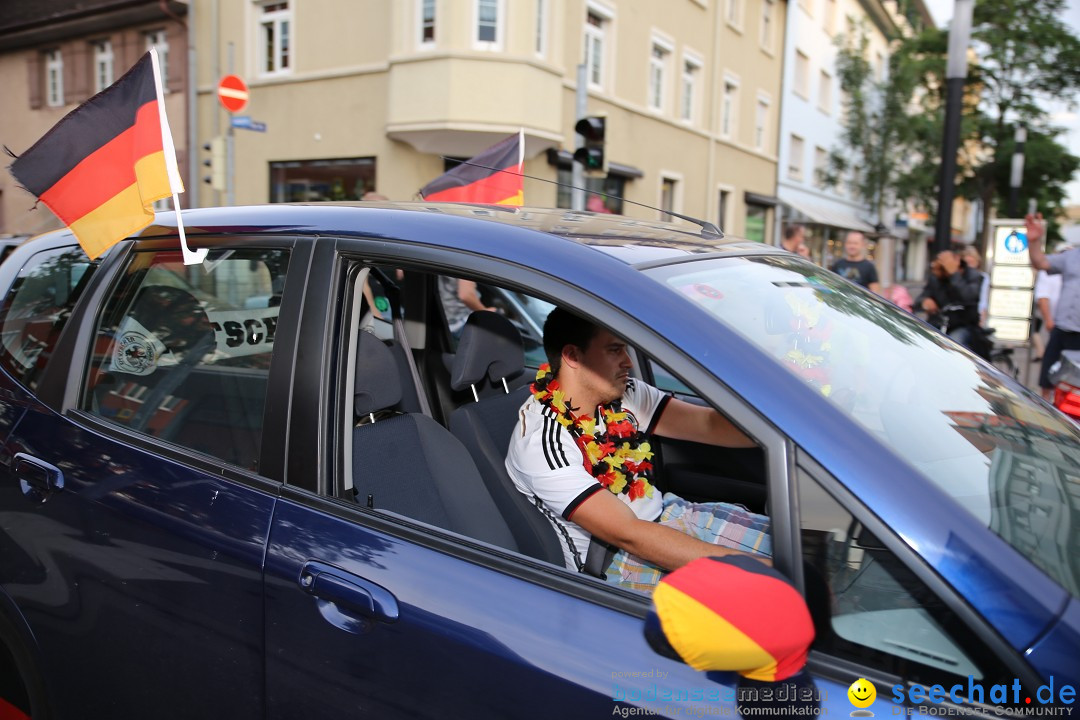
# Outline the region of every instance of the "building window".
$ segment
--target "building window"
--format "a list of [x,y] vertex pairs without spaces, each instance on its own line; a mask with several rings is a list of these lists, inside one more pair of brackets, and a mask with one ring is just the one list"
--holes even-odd
[[503,14],[500,0],[476,0],[476,34],[475,39],[477,44],[490,49],[499,47],[502,41],[502,26]]
[[169,47],[164,30],[157,30],[146,33],[146,50],[156,49],[158,57],[158,61],[163,92],[168,92],[169,62]]
[[738,98],[738,84],[735,79],[728,77],[724,79],[721,112],[721,124],[720,133],[722,137],[730,138],[735,135],[737,128]]
[[667,73],[667,67],[670,61],[671,53],[671,47],[655,39],[652,42],[649,67],[648,104],[651,109],[661,112],[665,107],[666,94],[665,81]]
[[773,48],[774,22],[774,15],[775,9],[774,0],[763,0],[762,5],[761,28],[760,45],[764,49],[771,52]]
[[259,23],[259,67],[262,74],[271,74],[285,72],[291,68],[291,25],[292,13],[287,2],[276,2],[261,5]]
[[814,185],[819,188],[825,188],[825,181],[824,177],[827,170],[828,158],[828,153],[823,147],[815,146],[814,169]]
[[420,41],[421,45],[429,45],[434,44],[436,35],[436,0],[420,0]]
[[803,169],[804,141],[802,137],[792,134],[790,138],[788,169],[788,178],[795,180],[801,180],[803,176]]
[[796,50],[795,56],[794,77],[794,91],[803,98],[809,99],[809,57],[800,50]]
[[719,191],[718,204],[718,223],[721,230],[727,232],[728,222],[728,214],[730,209],[731,191],[722,189]]
[[536,0],[536,24],[535,51],[537,55],[542,56],[546,55],[547,35],[547,4],[546,0]]
[[765,150],[765,144],[768,127],[768,118],[770,103],[767,98],[758,97],[755,118],[754,147],[759,150]]
[[270,162],[270,202],[292,202],[362,200],[364,193],[375,190],[376,159],[371,157],[304,161]]
[[726,4],[725,17],[727,24],[737,29],[741,29],[742,21],[742,0],[725,0]]
[[605,72],[606,32],[610,23],[610,17],[601,14],[598,9],[590,6],[587,12],[587,19],[585,29],[585,62],[589,85],[598,88],[603,88],[605,79]]
[[831,114],[832,100],[832,77],[830,73],[823,69],[820,73],[819,89],[818,104],[818,108],[827,114]]
[[114,59],[112,46],[109,40],[93,42],[93,87],[95,93],[101,92],[114,82]]
[[832,35],[835,33],[836,26],[837,6],[837,0],[825,0],[824,24],[824,28],[827,34]]
[[63,71],[63,59],[59,48],[45,52],[45,70],[46,102],[49,107],[58,107],[64,105]]
[[696,123],[697,119],[698,91],[698,85],[702,66],[702,62],[696,58],[684,57],[682,79],[682,89],[680,113],[681,119],[689,123]]
[[769,207],[764,205],[747,202],[746,209],[746,221],[744,233],[744,237],[748,240],[765,243],[768,220]]
[[[600,198],[606,211],[617,214],[622,214],[627,177],[610,173],[604,177],[585,177],[585,188],[587,192],[587,203],[592,198]],[[556,207],[560,208],[569,209],[572,203],[572,192],[571,187],[573,183],[571,166],[567,165],[559,165],[557,172],[557,179],[558,183]]]
[[[678,212],[677,202],[678,183],[677,179],[669,177],[661,177],[660,209],[664,211],[673,212]],[[660,220],[673,220],[672,216],[662,212]]]
[[874,80],[880,83],[884,80],[884,75],[885,59],[882,52],[878,51],[875,55],[874,70]]

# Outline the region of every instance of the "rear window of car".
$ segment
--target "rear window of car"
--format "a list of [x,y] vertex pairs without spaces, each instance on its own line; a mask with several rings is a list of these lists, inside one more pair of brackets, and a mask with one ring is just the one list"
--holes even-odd
[[753,256],[694,261],[648,271],[712,314],[777,361],[905,459],[952,498],[1076,596],[1080,595],[1080,566],[1074,549],[1080,545],[1080,429],[911,315],[802,259],[776,256]]
[[56,343],[71,314],[73,308],[88,282],[97,263],[91,261],[79,246],[46,250],[31,256],[21,270],[0,307],[0,366],[28,388],[35,389],[39,378],[53,352]]

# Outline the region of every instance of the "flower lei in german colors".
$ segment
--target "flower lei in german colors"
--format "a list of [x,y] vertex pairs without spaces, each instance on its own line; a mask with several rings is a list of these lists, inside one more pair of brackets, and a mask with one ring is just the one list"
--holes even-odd
[[596,434],[597,420],[588,415],[576,416],[566,402],[565,396],[552,372],[549,364],[544,363],[540,368],[530,389],[536,399],[555,413],[556,419],[572,436],[582,453],[586,470],[603,486],[615,494],[626,493],[630,500],[653,496],[654,488],[650,481],[653,466],[650,461],[653,455],[646,434],[638,430],[630,420],[618,401],[598,407],[605,424],[605,432]]

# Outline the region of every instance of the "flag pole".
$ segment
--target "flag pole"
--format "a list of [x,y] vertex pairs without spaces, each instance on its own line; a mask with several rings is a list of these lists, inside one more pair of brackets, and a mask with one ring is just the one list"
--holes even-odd
[[208,253],[208,249],[204,248],[193,252],[188,246],[177,194],[183,191],[183,183],[179,173],[174,142],[165,109],[159,62],[156,47],[149,50],[151,57],[162,138],[163,152],[167,170],[180,241],[184,265],[202,264]]

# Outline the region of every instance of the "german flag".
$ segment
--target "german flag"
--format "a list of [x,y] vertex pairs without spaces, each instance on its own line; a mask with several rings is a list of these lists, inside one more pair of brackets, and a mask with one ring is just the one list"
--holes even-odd
[[116,82],[71,112],[10,166],[10,171],[23,187],[35,195],[70,228],[92,260],[117,242],[149,225],[154,219],[153,203],[173,193],[162,130],[163,113],[160,103],[153,57],[148,53]]
[[429,201],[464,202],[521,206],[523,202],[523,182],[521,174],[523,167],[523,133],[518,133],[500,142],[438,177],[420,190],[420,196]]
[[670,648],[685,662],[698,670],[735,671],[752,680],[774,682],[786,680],[803,670],[814,635],[813,623],[802,596],[781,573],[748,556],[724,556],[697,559],[664,577],[653,592],[654,613],[662,630],[662,637],[651,636],[648,641],[663,655]]

